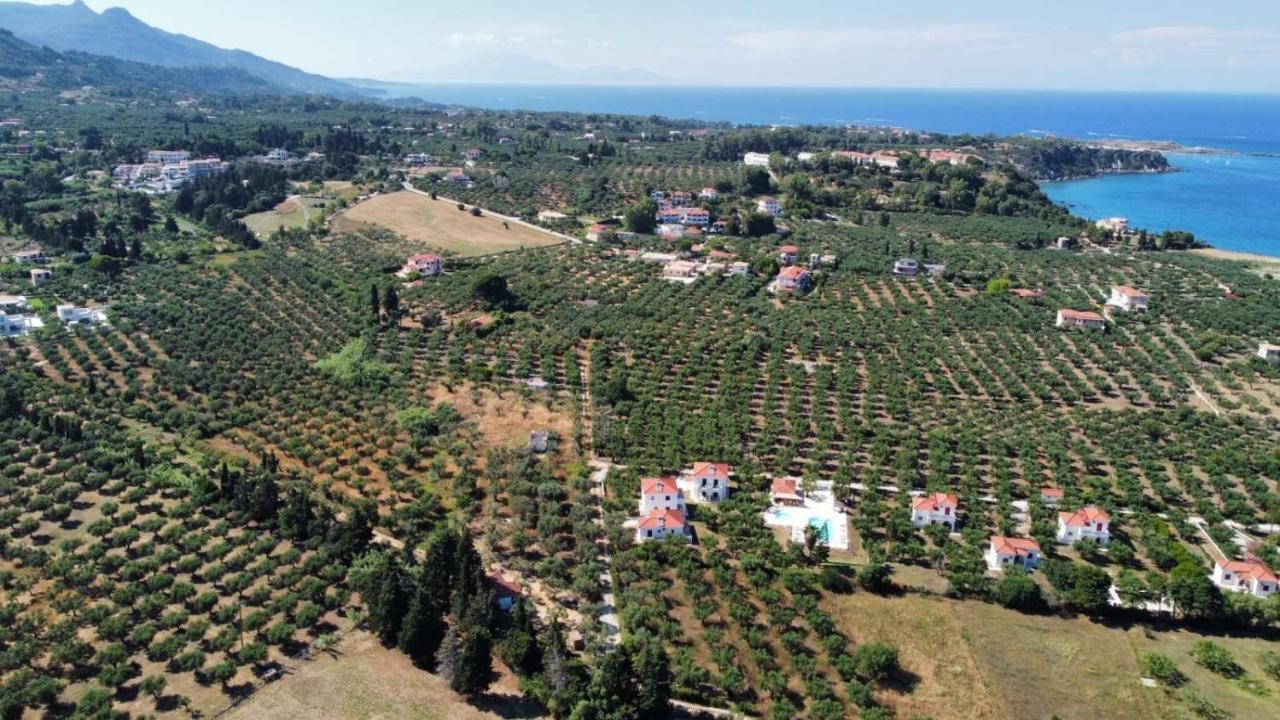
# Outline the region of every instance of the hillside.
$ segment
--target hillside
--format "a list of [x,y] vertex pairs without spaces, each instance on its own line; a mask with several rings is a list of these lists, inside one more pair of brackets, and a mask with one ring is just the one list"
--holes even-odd
[[67,5],[35,5],[27,3],[0,3],[0,26],[29,42],[56,50],[86,52],[135,62],[174,68],[204,67],[236,69],[249,73],[274,85],[298,93],[355,96],[362,93],[350,85],[313,74],[243,51],[224,49],[184,35],[167,32],[147,25],[122,8],[112,8],[97,14],[81,1]]
[[16,37],[7,30],[0,30],[0,87],[10,90],[27,91],[51,90],[58,91],[89,86],[108,93],[132,92],[189,93],[196,92],[229,93],[278,93],[279,88],[242,70],[231,68],[167,68],[78,52],[61,53],[47,48],[39,48]]

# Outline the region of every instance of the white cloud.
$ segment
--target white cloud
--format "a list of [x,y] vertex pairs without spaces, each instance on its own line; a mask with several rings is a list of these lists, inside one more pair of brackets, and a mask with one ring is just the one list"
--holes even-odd
[[784,53],[799,51],[832,50],[861,47],[903,47],[913,49],[924,49],[950,47],[1002,41],[1015,37],[1014,33],[997,25],[969,23],[926,26],[915,28],[878,28],[866,27],[842,29],[783,29],[743,33],[729,38],[731,43],[757,51]]
[[1201,25],[1199,26],[1156,26],[1115,33],[1110,36],[1111,42],[1119,44],[1163,44],[1167,43],[1205,47],[1242,43],[1274,43],[1279,37],[1275,32],[1257,29],[1235,30]]

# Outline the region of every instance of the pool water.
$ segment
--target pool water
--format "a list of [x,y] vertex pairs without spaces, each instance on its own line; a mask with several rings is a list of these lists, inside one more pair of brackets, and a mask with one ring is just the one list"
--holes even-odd
[[824,542],[829,544],[831,539],[831,532],[830,521],[822,518],[810,518],[808,522],[809,526],[814,527],[818,529],[818,538]]

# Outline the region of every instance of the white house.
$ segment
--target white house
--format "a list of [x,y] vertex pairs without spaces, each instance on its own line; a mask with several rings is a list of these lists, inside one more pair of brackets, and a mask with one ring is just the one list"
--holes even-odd
[[699,273],[700,267],[696,262],[687,260],[677,260],[664,265],[662,272],[662,277],[669,279],[685,279],[696,278]]
[[1256,561],[1227,561],[1216,559],[1211,578],[1217,587],[1228,591],[1247,593],[1260,598],[1265,598],[1276,592],[1280,580],[1267,565]]
[[659,224],[677,224],[682,223],[684,215],[680,208],[670,205],[665,204],[660,206],[655,216],[656,219]]
[[764,153],[753,152],[749,152],[744,155],[744,165],[756,167],[769,167],[769,155]]
[[641,495],[639,503],[639,513],[641,517],[648,516],[653,510],[675,510],[682,514],[687,510],[684,496],[675,479],[671,477],[645,478],[641,480]]
[[777,290],[794,294],[805,294],[812,288],[812,275],[806,268],[799,266],[789,266],[782,269],[775,279],[775,286]]
[[911,517],[912,527],[920,528],[930,525],[945,524],[954,532],[957,521],[958,498],[953,494],[947,493],[932,493],[912,499]]
[[920,269],[918,261],[910,258],[901,258],[895,262],[893,269],[893,274],[899,276],[914,277],[919,273]]
[[747,262],[739,261],[737,262],[733,262],[729,267],[727,273],[730,276],[748,276],[750,273],[750,266]]
[[425,277],[437,276],[443,272],[443,257],[430,253],[426,253],[410,256],[399,274],[405,277],[414,274]]
[[30,278],[32,285],[39,286],[51,281],[53,277],[52,271],[44,268],[33,268],[30,272]]
[[1122,233],[1127,231],[1129,227],[1128,220],[1122,217],[1112,217],[1098,220],[1094,225],[1100,229],[1116,233]]
[[681,222],[686,225],[701,227],[708,227],[711,223],[711,216],[710,211],[704,208],[694,207],[689,208],[684,208],[681,218]]
[[31,331],[43,327],[43,323],[38,316],[12,313],[0,312],[0,337],[18,337],[26,335]]
[[1265,343],[1260,343],[1257,355],[1262,359],[1270,363],[1280,363],[1280,345]]
[[699,193],[699,197],[705,199],[714,199],[718,198],[719,193],[717,189],[713,187],[703,187]]
[[731,466],[725,463],[705,462],[695,462],[690,470],[681,474],[677,482],[689,502],[702,503],[717,503],[728,498],[729,492],[729,476],[732,471]]
[[40,248],[31,248],[14,253],[12,257],[14,263],[19,265],[42,264],[47,263],[48,259]]
[[1041,550],[1039,544],[1034,539],[1017,538],[995,535],[990,538],[990,543],[985,555],[988,568],[993,571],[1002,571],[1006,566],[1014,565],[1030,570],[1038,567],[1041,556]]
[[1111,294],[1107,302],[1108,305],[1125,312],[1134,311],[1145,311],[1147,307],[1149,296],[1141,291],[1126,285],[1119,285],[1111,287]]
[[687,537],[687,527],[684,515],[681,511],[666,509],[656,509],[641,516],[637,522],[636,541],[641,542],[664,539],[668,537]]
[[0,312],[13,313],[23,310],[27,308],[27,298],[24,296],[4,295],[0,295]]
[[779,215],[781,211],[780,203],[776,198],[770,197],[765,197],[757,201],[757,211],[763,213],[773,216]]
[[92,326],[105,321],[106,317],[104,312],[90,308],[82,308],[67,304],[56,306],[56,311],[59,321],[68,327],[77,326]]
[[149,150],[146,155],[146,161],[149,163],[155,163],[166,164],[179,163],[190,159],[191,153],[185,150]]
[[1103,510],[1094,506],[1088,506],[1073,512],[1059,512],[1058,517],[1058,525],[1056,537],[1058,543],[1070,545],[1085,539],[1093,540],[1104,547],[1109,541],[1109,515]]
[[451,171],[444,176],[443,181],[454,184],[468,184],[471,180],[469,176],[460,171]]
[[799,248],[793,245],[786,245],[779,248],[778,255],[778,260],[781,265],[788,266],[795,264],[797,262],[799,254]]
[[1061,328],[1088,328],[1092,329],[1105,328],[1106,320],[1100,314],[1089,311],[1079,311],[1071,309],[1060,309],[1057,314],[1056,327]]

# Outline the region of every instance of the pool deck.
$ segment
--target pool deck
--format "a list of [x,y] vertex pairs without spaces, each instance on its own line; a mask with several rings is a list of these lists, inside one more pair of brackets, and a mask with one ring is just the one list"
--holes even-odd
[[[829,529],[830,536],[826,543],[832,550],[849,550],[849,545],[847,516],[838,510],[831,489],[831,482],[819,481],[814,490],[805,500],[802,507],[783,507],[771,506],[763,515],[766,525],[774,527],[791,527],[791,540],[801,544],[804,540],[804,528],[811,523],[819,525],[824,522]],[[782,517],[775,516],[779,511]]]

